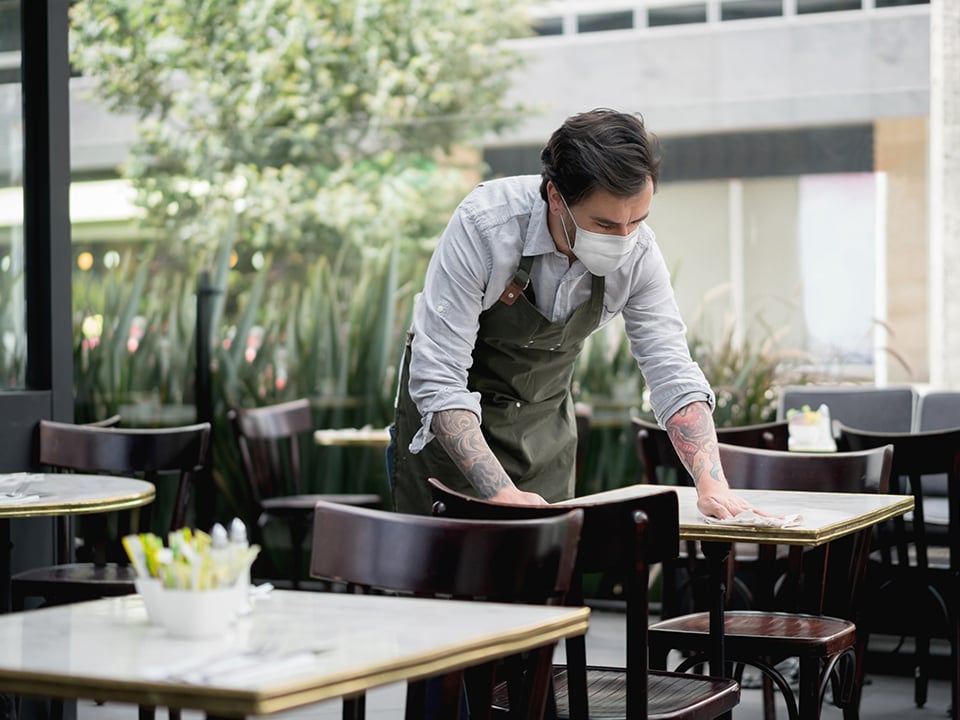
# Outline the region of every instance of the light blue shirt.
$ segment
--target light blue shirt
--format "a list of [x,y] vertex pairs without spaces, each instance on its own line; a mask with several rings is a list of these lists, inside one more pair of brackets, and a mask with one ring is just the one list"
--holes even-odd
[[[410,452],[419,452],[433,437],[430,427],[434,412],[466,408],[482,418],[479,393],[467,391],[467,378],[479,326],[479,315],[497,302],[516,271],[522,255],[535,255],[530,277],[538,310],[553,323],[566,323],[576,308],[590,298],[592,277],[580,260],[570,264],[568,258],[557,250],[547,226],[547,205],[539,193],[540,175],[505,178],[481,183],[461,202],[440,239],[427,270],[424,289],[417,300],[413,315],[409,391],[421,414],[422,426],[411,443]],[[628,260],[606,278],[601,328],[622,313],[630,349],[644,377],[656,418],[662,424],[680,408],[698,400],[714,404],[715,397],[699,366],[690,357],[684,325],[676,303],[668,271],[651,228],[641,222],[638,242]]]

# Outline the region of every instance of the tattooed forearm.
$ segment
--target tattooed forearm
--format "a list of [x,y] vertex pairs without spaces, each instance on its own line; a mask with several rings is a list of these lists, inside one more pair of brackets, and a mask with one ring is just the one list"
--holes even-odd
[[439,443],[471,483],[480,498],[490,498],[503,488],[511,484],[510,479],[484,439],[477,416],[472,412],[465,410],[446,410],[434,414],[431,427]]
[[720,462],[715,428],[709,406],[702,402],[696,402],[684,407],[673,415],[666,423],[666,429],[679,457],[696,483],[707,477],[719,482],[724,481]]

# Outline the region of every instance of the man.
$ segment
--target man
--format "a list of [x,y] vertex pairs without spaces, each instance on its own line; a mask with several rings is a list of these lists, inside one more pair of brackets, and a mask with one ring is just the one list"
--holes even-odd
[[697,485],[699,510],[717,518],[729,517],[750,506],[731,492],[720,465],[712,414],[715,398],[698,365],[692,361],[666,266],[647,220],[658,177],[660,159],[640,117],[602,108],[570,117],[552,136],[541,154],[542,176],[511,177],[482,183],[459,204],[429,264],[424,289],[416,304],[398,388],[392,485],[395,508],[401,512],[430,513],[428,477],[432,476],[461,491],[499,502],[536,505],[573,497],[576,431],[571,384],[575,360],[588,336],[622,312],[631,349],[651,391],[651,405]]

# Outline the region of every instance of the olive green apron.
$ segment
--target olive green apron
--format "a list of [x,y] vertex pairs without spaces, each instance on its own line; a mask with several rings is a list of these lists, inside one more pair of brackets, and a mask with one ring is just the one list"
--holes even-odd
[[[573,497],[575,477],[576,425],[571,387],[575,361],[587,337],[599,326],[603,307],[604,277],[593,276],[590,299],[578,308],[564,325],[547,320],[528,297],[528,280],[534,256],[524,256],[512,282],[495,305],[480,314],[478,335],[467,383],[468,390],[481,394],[482,434],[505,470],[520,489],[540,494],[551,503]],[[475,496],[472,486],[437,442],[431,441],[416,455],[409,451],[410,442],[422,425],[421,417],[408,392],[410,337],[402,366],[395,423],[395,447],[391,486],[396,511],[429,515],[432,503],[427,477],[436,477],[455,489]]]

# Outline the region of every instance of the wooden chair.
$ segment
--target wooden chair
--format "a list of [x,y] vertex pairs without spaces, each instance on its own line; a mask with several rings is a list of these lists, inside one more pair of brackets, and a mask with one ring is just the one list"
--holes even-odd
[[313,422],[308,399],[298,400],[251,409],[234,408],[229,414],[250,494],[255,504],[257,516],[254,539],[264,546],[263,528],[274,519],[286,525],[290,537],[292,570],[289,577],[293,588],[301,587],[305,562],[304,546],[314,518],[314,505],[318,499],[362,507],[377,508],[381,507],[381,497],[375,494],[303,494],[302,489],[302,443],[312,443]]
[[[960,576],[960,428],[912,433],[871,433],[841,425],[839,443],[842,448],[861,449],[889,444],[894,448],[891,492],[913,494],[915,511],[908,517],[899,517],[880,528],[875,559],[869,566],[868,578],[874,611],[866,618],[870,631],[915,637],[914,673],[916,706],[921,707],[926,703],[931,660],[930,637],[945,637],[950,639],[954,718],[960,710],[960,670],[958,666],[958,646],[960,642],[960,621],[957,610],[960,600],[957,583]],[[943,483],[944,494],[927,495],[928,482]]]
[[[584,513],[571,509],[560,515],[508,524],[402,514],[320,501],[316,503],[310,571],[312,577],[348,583],[348,588],[365,592],[383,590],[425,597],[444,596],[458,599],[545,604],[557,604],[569,590]],[[517,703],[516,718],[542,718],[548,695],[553,645],[530,654],[529,660],[517,658],[504,665],[519,671],[511,674],[511,698]],[[469,671],[471,719],[488,716],[493,678],[491,665]],[[462,672],[443,677],[436,718],[459,718]],[[406,718],[423,718],[429,692],[427,679],[408,683]],[[364,717],[364,695],[344,699],[344,717]]]
[[[761,670],[782,692],[791,718],[818,718],[826,686],[834,679],[834,701],[843,707],[845,719],[856,718],[863,675],[863,654],[866,638],[858,621],[860,591],[870,546],[869,529],[828,544],[822,552],[803,552],[801,548],[789,547],[787,564],[782,569],[774,551],[760,556],[770,562],[765,593],[756,595],[763,610],[733,610],[725,612],[725,644],[727,656],[733,663],[751,665]],[[720,444],[720,455],[728,480],[734,488],[871,493],[887,491],[894,449],[888,446],[858,452],[813,454],[746,448]],[[664,668],[669,650],[694,653],[679,666],[683,670],[703,663],[708,647],[709,613],[702,612],[661,620],[649,627],[653,662]],[[774,665],[791,656],[799,659],[799,705],[788,682]]]
[[[697,550],[696,543],[688,542],[675,561],[665,564],[663,574],[661,616],[666,617],[683,614],[706,607],[706,594],[709,590],[708,573]],[[648,484],[672,484],[693,486],[694,482],[676,452],[667,432],[657,424],[634,417],[631,422],[635,433],[638,455],[643,466],[644,478]],[[788,450],[788,423],[784,420],[743,426],[716,428],[719,442],[740,446],[777,450]],[[742,608],[752,606],[752,591],[745,579],[752,575],[751,564],[756,556],[756,546],[737,546],[728,567],[727,588],[727,604]]]
[[[165,481],[175,485],[175,492],[169,515],[158,522],[165,532],[185,526],[194,473],[202,469],[210,439],[211,427],[209,423],[158,429],[127,429],[115,427],[118,418],[114,416],[94,424],[80,425],[41,420],[39,427],[39,463],[59,470],[87,473],[104,473],[142,477],[160,487]],[[118,539],[127,533],[153,531],[152,505],[118,517],[116,537],[110,538],[107,528],[108,517],[103,515],[86,541],[92,542],[92,562],[64,562],[53,566],[30,569],[13,575],[10,584],[13,610],[23,610],[28,597],[42,598],[46,604],[61,604],[136,593],[135,572],[127,560]],[[72,560],[73,544],[72,531],[67,531],[59,540],[58,560]],[[155,714],[155,707],[143,705],[139,709],[140,720],[151,720]],[[50,710],[52,717],[61,718],[64,711],[62,701],[55,700]],[[180,717],[179,709],[169,708],[169,717],[174,720]]]
[[[39,463],[58,469],[88,473],[109,473],[128,476],[139,476],[159,486],[167,480],[175,485],[175,494],[169,515],[157,522],[166,531],[185,526],[193,475],[203,464],[210,435],[210,423],[159,429],[133,429],[79,425],[42,420],[39,426]],[[134,570],[127,562],[118,537],[108,542],[105,517],[94,543],[92,562],[58,564],[54,566],[30,569],[13,575],[11,579],[11,596],[14,609],[23,609],[27,597],[41,597],[49,604],[59,604],[134,593]],[[123,516],[118,524],[119,534],[152,530],[152,505],[133,513],[136,517]]]
[[[577,575],[614,570],[626,579],[626,664],[624,668],[587,666],[585,638],[571,638],[566,641],[567,665],[554,667],[554,688],[558,718],[640,718],[707,720],[729,712],[739,701],[739,686],[732,680],[649,671],[647,648],[649,566],[675,555],[678,545],[678,507],[675,493],[666,491],[632,499],[579,505],[584,513],[584,523],[577,556]],[[556,505],[535,507],[499,504],[470,497],[452,490],[435,478],[430,479],[434,501],[434,512],[439,516],[511,521],[566,512],[570,507]],[[583,604],[583,582],[576,580],[566,603],[573,605]]]

